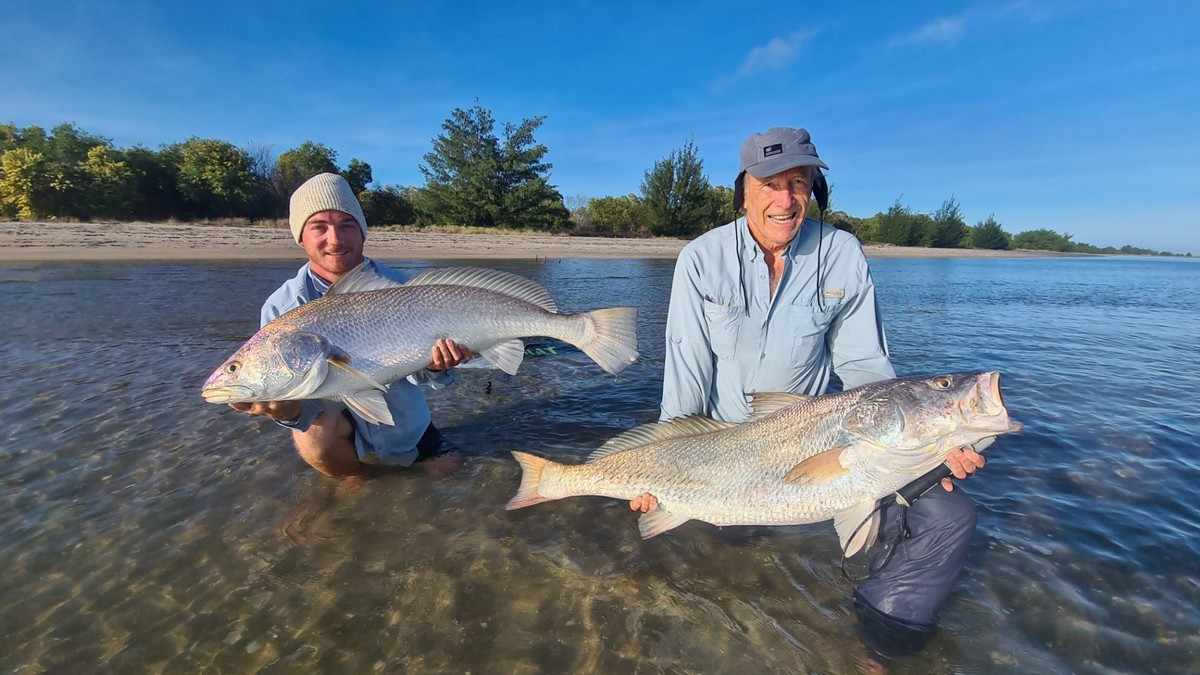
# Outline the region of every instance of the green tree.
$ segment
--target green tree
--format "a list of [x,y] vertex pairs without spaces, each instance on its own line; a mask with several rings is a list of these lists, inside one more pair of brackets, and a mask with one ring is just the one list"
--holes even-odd
[[1008,250],[1011,245],[1011,237],[994,218],[994,214],[990,214],[987,219],[981,221],[971,228],[970,235],[970,242],[973,247],[981,249],[1000,250]]
[[1075,244],[1071,241],[1072,235],[1066,233],[1060,234],[1048,229],[1042,228],[1040,229],[1024,231],[1013,236],[1012,241],[1013,248],[1067,252],[1074,250]]
[[368,189],[359,193],[359,199],[368,223],[372,225],[408,225],[415,222],[415,214],[412,197],[412,189],[389,185]]
[[131,215],[131,205],[134,199],[135,182],[133,173],[123,160],[123,154],[104,145],[97,145],[90,149],[80,167],[85,180],[84,193],[87,199],[86,216],[91,217],[126,218]]
[[534,140],[533,133],[544,121],[544,116],[525,119],[519,125],[505,124],[503,144],[494,132],[495,123],[491,113],[477,102],[470,110],[455,109],[442,125],[443,133],[432,140],[433,150],[424,156],[424,163],[419,167],[427,182],[417,193],[417,210],[422,219],[439,224],[462,224],[486,227],[530,227],[545,229],[564,226],[569,215],[560,194],[546,179],[551,165],[542,160],[548,149]]
[[286,199],[303,183],[310,178],[321,173],[337,173],[336,152],[322,144],[306,140],[297,147],[287,150],[280,154],[276,161],[274,187],[277,194]]
[[24,219],[33,219],[47,214],[46,186],[51,182],[48,173],[48,164],[42,154],[24,147],[15,147],[0,154],[0,207],[6,217]]
[[591,217],[592,225],[595,231],[620,235],[629,235],[644,234],[648,232],[645,221],[645,210],[638,195],[630,194],[623,196],[609,196],[591,199],[588,203],[588,210]]
[[134,146],[121,152],[123,163],[129,168],[133,183],[130,210],[132,218],[148,220],[163,220],[183,214],[185,210],[178,189],[178,167],[174,156],[169,152],[162,153],[140,146]]
[[356,195],[362,193],[373,180],[372,169],[369,164],[356,158],[352,158],[348,163],[346,169],[341,173]]
[[878,216],[878,222],[877,237],[880,242],[903,246],[910,246],[919,245],[924,234],[921,221],[911,210],[898,199],[886,212]]
[[731,222],[737,218],[738,214],[733,207],[733,188],[723,185],[709,185],[709,194],[713,216],[713,220],[708,229]]
[[646,171],[641,186],[643,203],[651,215],[651,232],[658,236],[688,236],[701,233],[715,221],[714,203],[709,193],[710,185],[693,142],[689,140],[682,148],[672,151],[669,156],[655,163],[652,169]]
[[194,137],[187,141],[171,146],[166,150],[178,166],[178,187],[184,205],[192,214],[202,217],[211,217],[243,215],[251,211],[256,201],[256,182],[251,170],[251,158],[244,150],[227,142],[214,139],[202,139]]
[[837,228],[855,235],[861,240],[868,229],[865,224],[866,220],[852,216],[843,211],[830,209],[823,214],[825,222]]
[[969,229],[962,217],[960,206],[951,195],[932,216],[932,229],[929,241],[930,246],[941,248],[960,248],[965,244],[969,234]]

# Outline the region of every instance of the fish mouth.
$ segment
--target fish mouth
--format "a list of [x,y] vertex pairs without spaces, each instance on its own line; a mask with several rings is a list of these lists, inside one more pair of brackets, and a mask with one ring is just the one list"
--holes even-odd
[[222,403],[245,402],[250,401],[253,394],[248,388],[240,386],[226,386],[207,387],[202,389],[201,394],[205,401],[211,403]]
[[996,423],[997,428],[1004,424],[1006,432],[1015,432],[1023,429],[1023,424],[1009,420],[1000,385],[1001,374],[997,371],[988,371],[981,374],[975,388],[967,402],[970,411],[979,417]]

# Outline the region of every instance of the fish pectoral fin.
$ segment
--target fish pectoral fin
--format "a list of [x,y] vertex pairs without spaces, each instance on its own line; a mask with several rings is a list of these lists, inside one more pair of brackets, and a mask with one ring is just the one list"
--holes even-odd
[[514,375],[522,362],[524,355],[524,343],[519,339],[515,339],[480,350],[480,355],[490,363],[510,375]]
[[382,392],[374,389],[343,396],[340,400],[344,402],[346,406],[366,421],[374,424],[387,425],[394,425],[393,417]]
[[822,483],[835,479],[849,472],[848,468],[841,463],[841,455],[848,445],[834,447],[801,461],[785,474],[782,482],[803,485],[810,485]]
[[878,534],[881,518],[880,513],[874,502],[864,502],[851,507],[840,512],[834,516],[834,524],[845,557],[849,558],[860,551],[866,550],[875,540]]
[[378,382],[362,371],[350,365],[350,358],[343,353],[336,352],[330,354],[327,358],[330,365],[341,370],[374,389],[381,391],[387,391],[387,387]]
[[640,516],[638,522],[640,534],[643,539],[651,538],[675,528],[687,522],[690,518],[669,512],[660,504],[650,511]]

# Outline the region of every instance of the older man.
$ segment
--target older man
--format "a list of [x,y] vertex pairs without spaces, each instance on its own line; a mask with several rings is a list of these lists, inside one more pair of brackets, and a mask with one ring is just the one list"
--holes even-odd
[[[433,345],[427,369],[390,385],[385,397],[395,425],[370,424],[349,409],[333,409],[321,400],[287,401],[229,404],[236,409],[267,417],[292,430],[292,436],[299,455],[316,470],[330,477],[360,474],[371,464],[409,466],[418,461],[432,472],[441,473],[453,467],[454,460],[441,456],[442,436],[431,422],[428,404],[418,385],[442,388],[454,381],[453,367],[472,356],[468,348],[443,338]],[[266,301],[261,310],[261,326],[303,303],[322,297],[332,283],[364,261],[366,222],[360,203],[343,177],[325,172],[308,180],[295,191],[290,200],[289,221],[294,239],[304,250],[308,259],[295,276],[282,285]],[[408,276],[370,260],[367,267],[378,274],[403,283]]]
[[[675,268],[666,328],[666,351],[661,420],[697,414],[738,423],[750,417],[747,392],[825,393],[834,372],[846,388],[894,377],[869,269],[859,242],[850,234],[806,217],[810,194],[826,209],[829,188],[820,169],[826,169],[805,129],[774,127],[746,138],[740,152],[740,169],[735,182],[734,207],[745,215],[698,238],[683,248]],[[901,508],[884,506],[882,533],[869,553],[876,568],[856,590],[855,598],[864,632],[881,649],[920,646],[931,632],[937,614],[962,566],[976,519],[974,505],[946,479],[906,513],[908,538],[902,537]],[[955,477],[964,478],[984,463],[982,456],[970,449],[954,451],[948,462]],[[631,501],[631,509],[649,511],[657,500],[647,493]]]

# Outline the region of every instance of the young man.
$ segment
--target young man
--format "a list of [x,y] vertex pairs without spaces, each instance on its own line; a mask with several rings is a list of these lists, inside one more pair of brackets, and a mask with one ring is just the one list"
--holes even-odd
[[[834,372],[846,388],[896,377],[889,359],[871,275],[859,242],[851,234],[805,218],[811,194],[824,209],[829,190],[820,169],[828,167],[818,156],[807,130],[777,127],[749,136],[741,148],[739,173],[735,181],[734,208],[745,215],[688,243],[677,259],[666,326],[666,350],[661,420],[699,414],[730,422],[743,422],[751,413],[745,394],[755,392],[825,393]],[[877,569],[856,589],[855,598],[866,639],[881,647],[919,647],[931,633],[936,614],[961,569],[976,519],[974,504],[947,480],[916,502],[906,515],[910,537],[901,539],[898,508],[884,506],[882,531],[870,554]],[[985,463],[981,455],[967,448],[954,451],[948,461],[955,477],[963,478]],[[654,497],[646,493],[630,502],[633,509],[647,512],[657,504]]]
[[[328,476],[360,475],[371,464],[409,466],[418,460],[434,474],[452,469],[456,459],[438,455],[444,441],[431,422],[428,404],[418,385],[442,388],[454,381],[453,367],[471,357],[470,350],[444,338],[433,345],[427,369],[390,385],[385,398],[396,424],[392,425],[370,424],[348,409],[335,410],[318,400],[234,403],[230,406],[253,415],[263,415],[292,430],[292,436],[298,452],[310,466]],[[290,200],[289,221],[294,239],[306,251],[307,263],[267,299],[261,310],[261,326],[303,303],[322,297],[332,283],[364,261],[366,222],[359,202],[344,177],[325,172],[308,180],[295,191]],[[408,276],[369,260],[368,270],[403,283]]]

